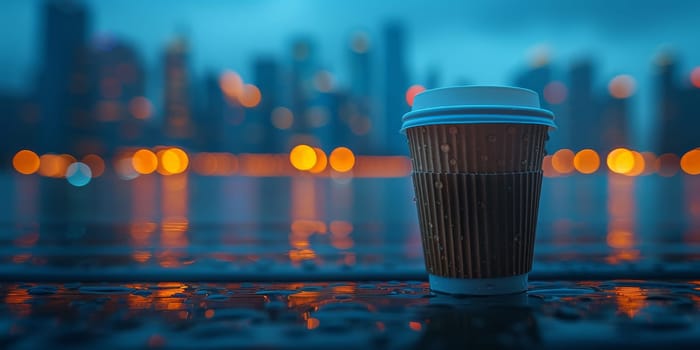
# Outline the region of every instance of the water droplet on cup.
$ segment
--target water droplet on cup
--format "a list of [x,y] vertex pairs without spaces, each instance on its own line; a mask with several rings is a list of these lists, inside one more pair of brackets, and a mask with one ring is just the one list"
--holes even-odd
[[441,189],[443,186],[443,185],[440,181],[436,181],[434,184],[435,188]]
[[488,142],[493,143],[495,143],[497,139],[495,135],[489,135],[487,138]]
[[448,129],[448,132],[452,135],[456,135],[458,132],[457,128],[453,126]]
[[507,133],[512,135],[516,133],[516,128],[512,126],[508,126],[510,127],[507,127]]
[[450,146],[447,144],[442,144],[440,147],[441,151],[446,153],[450,151]]
[[481,158],[482,161],[488,161],[488,159],[489,159],[487,155],[482,155]]
[[529,140],[529,135],[523,135],[522,139],[524,142],[528,142]]
[[452,166],[456,165],[456,160],[454,159],[450,159],[449,163],[451,164],[449,165],[454,165]]

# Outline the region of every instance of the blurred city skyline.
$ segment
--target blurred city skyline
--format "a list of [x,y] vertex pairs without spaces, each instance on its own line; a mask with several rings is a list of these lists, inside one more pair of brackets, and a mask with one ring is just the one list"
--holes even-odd
[[[406,92],[458,83],[487,84],[514,84],[538,91],[544,106],[556,112],[560,129],[554,132],[549,146],[608,151],[615,147],[632,147],[679,154],[697,146],[683,128],[691,120],[697,94],[690,78],[697,47],[684,44],[690,36],[687,11],[694,3],[675,2],[653,13],[655,21],[643,29],[629,30],[651,14],[652,7],[637,6],[628,16],[620,16],[620,11],[632,9],[627,3],[594,1],[585,6],[544,6],[548,2],[536,1],[521,10],[534,13],[526,21],[509,15],[497,16],[499,6],[474,6],[479,14],[498,18],[493,23],[481,20],[468,23],[456,21],[462,10],[466,19],[474,16],[467,5],[442,2],[421,13],[421,21],[402,12],[420,9],[415,1],[398,8],[361,2],[346,9],[319,2],[301,2],[292,6],[266,1],[228,3],[214,0],[198,6],[178,1],[173,7],[156,1],[140,4],[122,2],[33,0],[7,3],[5,14],[17,11],[17,16],[0,27],[0,33],[16,24],[20,39],[29,33],[33,54],[21,63],[13,61],[23,56],[23,44],[14,52],[5,49],[0,62],[17,76],[28,66],[23,88],[12,88],[12,73],[0,79],[0,91],[6,98],[6,115],[16,114],[21,120],[8,120],[6,126],[22,125],[15,138],[25,135],[26,148],[38,143],[43,151],[113,152],[115,147],[169,143],[202,150],[232,150],[236,152],[285,152],[299,142],[325,147],[350,146],[353,150],[371,154],[406,154],[398,130],[401,115],[408,110]],[[248,102],[234,91],[240,78],[259,96]],[[75,50],[87,50],[80,57],[66,52]],[[368,16],[359,20],[351,14],[367,12]],[[561,40],[582,35],[586,40]],[[558,53],[573,48],[568,58]],[[595,16],[596,10],[606,10],[604,16]],[[450,28],[455,29],[445,35],[435,35]],[[601,49],[585,48],[593,42]],[[454,49],[455,43],[463,43],[463,49]],[[624,63],[616,62],[623,51]],[[33,126],[39,120],[40,133]],[[22,31],[30,23],[34,29]]]
[[[650,79],[649,68],[660,50],[669,49],[676,51],[688,72],[700,62],[700,48],[696,44],[693,28],[700,12],[700,3],[688,0],[674,0],[661,3],[650,1],[611,1],[597,0],[575,3],[538,0],[522,3],[515,1],[470,2],[432,1],[429,7],[418,1],[355,1],[351,3],[337,3],[309,0],[289,2],[268,0],[258,1],[130,1],[71,0],[86,5],[90,12],[92,33],[96,36],[114,36],[136,47],[142,57],[148,75],[158,76],[162,50],[173,37],[184,34],[192,43],[192,68],[198,76],[213,70],[233,69],[247,75],[252,74],[251,57],[258,55],[280,56],[285,53],[290,41],[300,36],[311,37],[317,43],[319,61],[327,70],[337,71],[340,82],[350,79],[343,71],[344,51],[353,32],[366,31],[374,42],[386,21],[399,21],[406,27],[408,67],[417,82],[434,70],[439,68],[447,86],[463,79],[478,84],[503,84],[533,56],[546,51],[558,62],[568,62],[584,56],[598,60],[601,85],[616,74],[631,74],[645,90]],[[28,90],[38,61],[36,53],[41,39],[41,5],[46,0],[5,0],[0,18],[0,88]]]

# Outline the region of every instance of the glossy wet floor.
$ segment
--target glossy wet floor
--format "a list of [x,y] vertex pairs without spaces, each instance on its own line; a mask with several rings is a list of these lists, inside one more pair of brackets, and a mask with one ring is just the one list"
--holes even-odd
[[296,349],[323,348],[399,349],[414,348],[449,349],[473,347],[497,348],[665,348],[670,345],[674,348],[697,349],[700,339],[700,281],[657,282],[653,281],[621,281],[531,282],[528,293],[501,297],[455,297],[430,293],[426,282],[385,282],[188,284],[176,282],[116,284],[94,284],[66,283],[62,284],[6,283],[0,285],[0,344],[7,349],[61,348],[82,349],[107,348]]

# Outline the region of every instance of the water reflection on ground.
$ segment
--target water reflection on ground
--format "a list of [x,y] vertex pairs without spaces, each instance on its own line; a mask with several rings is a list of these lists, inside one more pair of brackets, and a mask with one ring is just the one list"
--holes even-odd
[[0,343],[5,348],[94,348],[98,346],[110,348],[262,348],[289,349],[314,348],[451,349],[472,347],[494,349],[527,348],[589,348],[601,345],[618,348],[663,348],[672,343],[674,348],[694,349],[700,337],[700,281],[644,282],[618,281],[532,282],[528,293],[501,297],[458,298],[431,293],[426,283],[421,281],[312,283],[186,283],[176,282],[109,284],[69,283],[47,284],[0,283],[0,328]]
[[[0,188],[9,195],[0,207],[0,270],[6,280],[60,279],[103,280],[131,280],[135,274],[149,280],[269,280],[418,279],[424,278],[421,247],[410,178],[323,178],[308,176],[264,178],[242,177],[202,177],[189,174],[170,176],[142,176],[129,181],[103,176],[84,188],[74,188],[63,180],[5,174],[0,177]],[[690,277],[700,266],[700,176],[677,175],[673,177],[652,176],[599,175],[547,178],[543,186],[533,278],[552,279],[562,276],[586,278]]]

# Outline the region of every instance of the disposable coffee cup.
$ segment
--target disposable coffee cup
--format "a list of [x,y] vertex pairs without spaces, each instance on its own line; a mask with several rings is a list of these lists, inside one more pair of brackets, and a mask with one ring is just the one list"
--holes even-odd
[[403,116],[402,131],[407,135],[413,167],[412,175],[426,267],[431,288],[437,292],[468,295],[495,295],[519,293],[527,290],[527,276],[532,267],[535,235],[542,179],[542,163],[545,153],[544,146],[549,129],[556,127],[553,113],[540,107],[538,94],[528,89],[500,86],[463,86],[426,90],[415,97],[412,110]]

